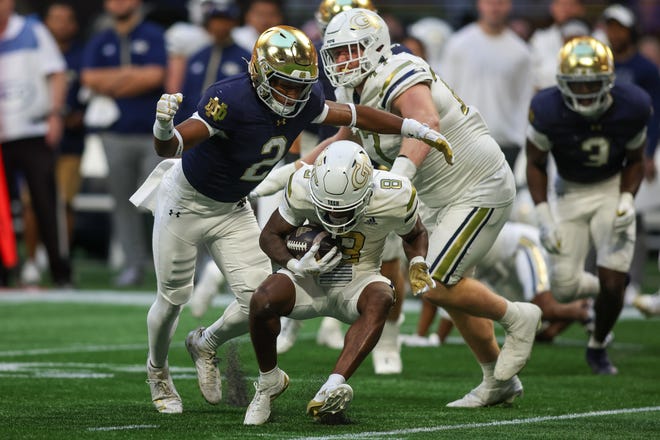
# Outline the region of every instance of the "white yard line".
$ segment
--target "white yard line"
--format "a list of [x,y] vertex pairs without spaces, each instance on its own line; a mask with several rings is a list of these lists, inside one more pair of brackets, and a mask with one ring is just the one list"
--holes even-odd
[[419,433],[431,433],[435,432],[457,430],[481,428],[488,428],[504,426],[534,424],[552,421],[599,417],[623,414],[654,412],[660,412],[660,406],[654,406],[652,407],[630,408],[624,408],[612,410],[595,411],[583,413],[574,413],[555,416],[544,416],[521,419],[506,420],[478,423],[472,423],[452,425],[443,425],[432,427],[425,427],[404,429],[388,431],[377,431],[345,434],[329,436],[299,437],[294,440],[330,440],[364,438],[362,439],[376,438],[380,439],[388,437],[395,437]]
[[127,430],[150,429],[154,429],[159,428],[159,425],[127,425],[123,426],[119,426],[99,427],[92,427],[86,429],[89,431],[108,431]]

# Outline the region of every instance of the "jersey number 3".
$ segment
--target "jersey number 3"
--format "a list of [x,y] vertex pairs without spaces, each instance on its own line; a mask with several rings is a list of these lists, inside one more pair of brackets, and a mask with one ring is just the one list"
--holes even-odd
[[595,137],[584,140],[581,145],[582,151],[586,152],[588,160],[584,162],[584,165],[590,167],[600,167],[607,164],[610,152],[610,145],[608,140],[603,137]]

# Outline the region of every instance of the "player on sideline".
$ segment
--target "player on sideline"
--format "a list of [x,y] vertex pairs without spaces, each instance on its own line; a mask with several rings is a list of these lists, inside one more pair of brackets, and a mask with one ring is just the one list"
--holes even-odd
[[[515,191],[513,175],[500,148],[490,135],[478,111],[462,102],[422,59],[406,53],[391,54],[388,29],[384,20],[372,11],[355,8],[336,15],[327,27],[321,52],[328,77],[336,87],[337,102],[359,103],[407,117],[414,117],[445,133],[457,155],[456,163],[449,167],[440,151],[398,136],[386,136],[366,130],[357,130],[361,143],[373,160],[410,179],[416,187],[421,201],[431,213],[425,224],[430,234],[427,260],[437,287],[425,293],[424,298],[447,310],[481,366],[483,377],[481,384],[460,399],[447,404],[452,407],[482,407],[511,401],[522,394],[523,388],[517,374],[529,359],[537,329],[540,324],[541,310],[534,304],[506,300],[469,275],[492,245],[510,213]],[[330,142],[352,136],[351,129],[342,127],[334,137],[323,142],[302,160],[308,163]],[[501,353],[494,334],[493,321],[498,321],[507,332]]]
[[259,228],[246,196],[287,152],[292,142],[309,123],[353,126],[376,132],[414,136],[445,152],[448,161],[452,160],[451,148],[441,134],[418,122],[366,107],[325,101],[318,79],[317,53],[308,37],[298,29],[284,25],[270,28],[261,35],[255,44],[247,72],[215,83],[206,90],[193,115],[175,127],[172,122],[182,98],[181,94],[165,94],[158,100],[154,126],[155,148],[160,157],[183,157],[179,160],[164,160],[130,199],[136,205],[151,209],[154,213],[153,249],[158,293],[147,317],[149,353],[147,363],[147,372],[153,403],[160,413],[182,413],[182,403],[172,381],[168,366],[168,351],[183,305],[191,298],[198,245],[204,245],[223,272],[236,298],[226,309],[222,317],[206,330],[201,328],[189,333],[185,343],[197,368],[200,389],[208,403],[217,404],[221,399],[221,386],[215,351],[225,341],[248,332],[248,310],[250,297],[259,284],[271,273],[271,262],[258,245]]
[[[529,115],[526,170],[528,186],[536,207],[543,246],[551,253],[551,282],[553,295],[561,301],[567,302],[579,297],[597,294],[594,305],[595,328],[589,339],[586,351],[586,361],[595,374],[612,375],[618,372],[606,353],[607,336],[614,326],[623,307],[624,294],[635,242],[635,220],[634,197],[643,178],[643,154],[646,143],[646,128],[651,112],[651,102],[647,93],[632,84],[614,84],[614,67],[611,49],[593,37],[578,37],[568,41],[559,52],[557,86],[542,90],[532,99]],[[556,161],[558,176],[555,186],[556,200],[548,202],[547,162],[550,152]],[[593,246],[596,251],[598,278],[582,276],[582,272],[589,249]]]
[[[267,421],[271,412],[271,402],[287,388],[290,379],[277,365],[276,339],[280,329],[280,316],[286,316],[299,320],[322,316],[332,316],[351,325],[346,334],[344,346],[330,376],[307,406],[308,414],[318,419],[345,411],[353,397],[353,390],[346,382],[377,343],[394,300],[394,294],[390,280],[380,274],[382,252],[389,232],[394,231],[403,238],[404,248],[410,263],[410,281],[413,292],[417,294],[434,285],[424,260],[428,245],[428,233],[417,216],[418,202],[415,190],[408,179],[385,171],[374,171],[369,157],[359,144],[349,141],[339,141],[329,145],[316,160],[313,166],[306,165],[291,176],[278,210],[273,213],[260,236],[260,246],[272,260],[283,267],[260,285],[250,301],[250,333],[260,370],[255,395],[247,410],[244,425],[260,425]],[[322,225],[329,232],[340,239],[341,265],[330,253],[318,261],[314,258],[319,244],[313,246],[299,261],[287,250],[285,236],[307,221]]]

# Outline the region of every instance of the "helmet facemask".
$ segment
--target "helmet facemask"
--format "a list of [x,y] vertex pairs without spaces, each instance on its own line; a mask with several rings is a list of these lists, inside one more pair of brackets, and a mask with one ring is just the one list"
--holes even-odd
[[339,141],[328,146],[315,162],[309,181],[311,197],[318,219],[324,228],[334,236],[344,234],[352,230],[361,222],[365,215],[373,192],[372,184],[373,180],[373,167],[366,153],[360,146],[350,141]]
[[[264,32],[259,38],[255,44],[249,66],[249,70],[255,90],[260,99],[276,114],[289,118],[298,115],[309,99],[313,85],[318,79],[318,64],[316,52],[310,40],[300,30],[287,26],[276,26]],[[277,88],[283,88],[287,90],[297,89],[296,97],[283,93]]]

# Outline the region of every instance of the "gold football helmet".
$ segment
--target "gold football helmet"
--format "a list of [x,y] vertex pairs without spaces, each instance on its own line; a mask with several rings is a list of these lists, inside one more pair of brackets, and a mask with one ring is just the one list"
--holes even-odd
[[601,112],[610,104],[610,90],[614,83],[614,65],[612,52],[608,46],[593,37],[581,36],[569,40],[560,50],[558,59],[559,63],[557,77],[558,86],[564,98],[566,105],[573,110],[585,116],[592,116]]
[[320,28],[321,34],[323,35],[328,24],[334,16],[341,12],[354,8],[360,8],[375,11],[376,10],[371,0],[322,0],[316,13],[315,17]]
[[[300,30],[290,26],[281,25],[270,28],[262,33],[255,44],[249,64],[249,71],[253,85],[260,99],[272,110],[279,115],[290,118],[296,116],[302,109],[308,100],[314,83],[318,81],[318,60],[316,51],[310,39]],[[292,98],[291,93],[282,93],[282,89],[289,90],[293,89],[297,91],[297,96]]]

